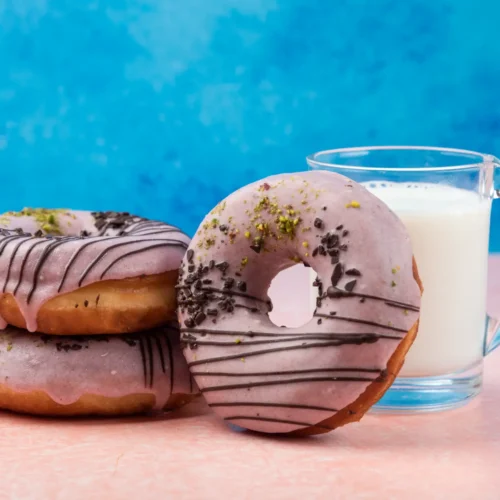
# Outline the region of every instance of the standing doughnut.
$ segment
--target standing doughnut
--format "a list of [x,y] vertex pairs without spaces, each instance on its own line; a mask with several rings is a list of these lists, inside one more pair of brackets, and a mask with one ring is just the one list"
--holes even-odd
[[[383,394],[394,380],[417,333],[421,288],[408,234],[400,220],[377,198],[348,178],[328,172],[306,172],[271,177],[240,189],[221,202],[204,219],[191,243],[182,263],[178,288],[179,313],[185,357],[200,389],[211,408],[227,421],[252,430],[271,433],[320,433],[359,419]],[[311,320],[300,328],[277,327],[267,316],[271,306],[267,291],[273,278],[282,270],[297,263],[303,263],[316,271],[317,307]]]

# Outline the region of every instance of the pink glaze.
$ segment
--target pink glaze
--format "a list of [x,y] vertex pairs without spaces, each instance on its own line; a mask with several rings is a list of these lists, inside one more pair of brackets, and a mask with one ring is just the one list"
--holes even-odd
[[[33,217],[3,215],[0,219],[0,293],[12,293],[25,319],[29,331],[34,332],[37,328],[37,315],[41,306],[53,297],[99,281],[158,274],[178,268],[190,238],[172,225],[118,213],[107,213],[99,219],[92,212],[78,211],[56,211],[54,216],[63,236],[48,238],[44,233],[42,237],[30,236],[43,228]],[[0,329],[6,328],[6,322],[0,317]],[[96,219],[102,222],[96,227]],[[15,232],[15,227],[23,230]]]
[[[224,419],[240,426],[262,432],[283,433],[318,424],[357,399],[374,380],[383,379],[388,360],[408,331],[417,322],[421,292],[413,276],[411,243],[403,224],[385,205],[361,186],[342,176],[325,172],[307,172],[298,174],[274,176],[245,187],[232,194],[207,215],[191,243],[182,265],[179,286],[179,318],[183,332],[181,340],[187,345],[184,352],[192,373],[209,405]],[[268,317],[267,292],[271,281],[278,272],[301,261],[309,265],[317,272],[322,284],[323,297],[311,321],[299,328],[281,328],[273,324]],[[326,234],[330,234],[323,247],[333,253],[337,248],[341,266],[333,263],[335,255],[322,255],[318,248]],[[256,245],[255,237],[264,236],[263,245]],[[350,290],[339,297],[338,290]]]
[[42,391],[48,394],[57,404],[66,405],[76,402],[82,395],[90,394],[116,398],[132,394],[153,394],[155,398],[155,410],[163,409],[172,394],[191,394],[198,391],[192,381],[184,359],[179,348],[179,337],[178,326],[172,325],[140,334],[82,337],[35,335],[10,326],[0,334],[0,382],[16,392]]

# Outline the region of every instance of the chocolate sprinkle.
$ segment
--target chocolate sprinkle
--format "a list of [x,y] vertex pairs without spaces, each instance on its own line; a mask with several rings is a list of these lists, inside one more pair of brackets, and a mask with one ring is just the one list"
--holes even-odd
[[345,290],[349,292],[353,292],[351,291],[355,288],[357,281],[355,280],[353,280],[345,284]]
[[343,274],[343,272],[342,265],[339,263],[335,265],[331,278],[331,282],[333,287],[336,287],[340,280]]
[[314,227],[321,229],[323,227],[323,223],[322,219],[318,218],[315,218],[314,223]]
[[242,281],[238,281],[236,286],[240,291],[245,292],[247,291],[247,286],[246,282]]
[[322,320],[320,317],[317,321],[317,324],[320,325],[322,324]]
[[342,230],[344,226],[342,225],[340,225],[336,227],[336,231],[337,229],[338,231]]
[[261,239],[259,242],[255,242],[251,245],[250,246],[251,249],[257,253],[261,253],[260,252],[262,248],[262,244]]
[[235,280],[232,278],[226,278],[223,287],[223,289],[230,289],[234,286]]
[[345,273],[346,275],[351,276],[361,276],[361,272],[357,269],[356,268],[352,268],[345,271]]
[[345,292],[344,292],[333,287],[328,287],[327,292],[327,296],[330,298],[339,298],[345,296]]
[[190,249],[187,252],[187,258],[188,262],[192,262],[193,260],[194,254],[194,250]]
[[85,300],[84,303],[84,307],[88,307],[89,303],[88,300]]
[[215,264],[215,267],[224,273],[228,268],[229,267],[229,263],[225,261]]
[[196,325],[200,325],[206,318],[206,316],[204,312],[201,311],[197,313],[194,319]]

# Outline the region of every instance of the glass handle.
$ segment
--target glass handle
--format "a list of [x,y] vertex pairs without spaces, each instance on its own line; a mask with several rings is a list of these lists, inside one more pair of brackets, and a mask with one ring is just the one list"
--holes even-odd
[[484,355],[487,355],[497,348],[500,344],[500,319],[493,318],[488,316],[487,323],[487,333],[485,341],[484,351]]
[[485,158],[486,171],[490,173],[486,177],[490,177],[492,184],[490,192],[487,188],[486,193],[491,194],[493,199],[500,199],[500,178],[500,160],[494,156],[490,155],[486,155]]

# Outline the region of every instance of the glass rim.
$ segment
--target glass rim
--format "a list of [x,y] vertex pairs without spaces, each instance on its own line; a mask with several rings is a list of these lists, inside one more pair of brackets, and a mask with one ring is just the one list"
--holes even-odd
[[[403,172],[426,172],[455,171],[479,168],[486,163],[492,163],[500,166],[500,161],[495,156],[463,149],[423,146],[367,146],[365,147],[357,147],[339,148],[319,151],[306,157],[306,161],[310,167],[323,167],[362,171],[382,171]],[[395,168],[385,167],[361,166],[322,161],[317,159],[323,155],[331,154],[348,153],[380,151],[391,151],[389,150],[398,151],[408,150],[421,151],[432,151],[432,152],[453,154],[457,156],[461,155],[474,156],[480,161],[472,163],[434,167],[430,166],[412,167],[399,167]]]

